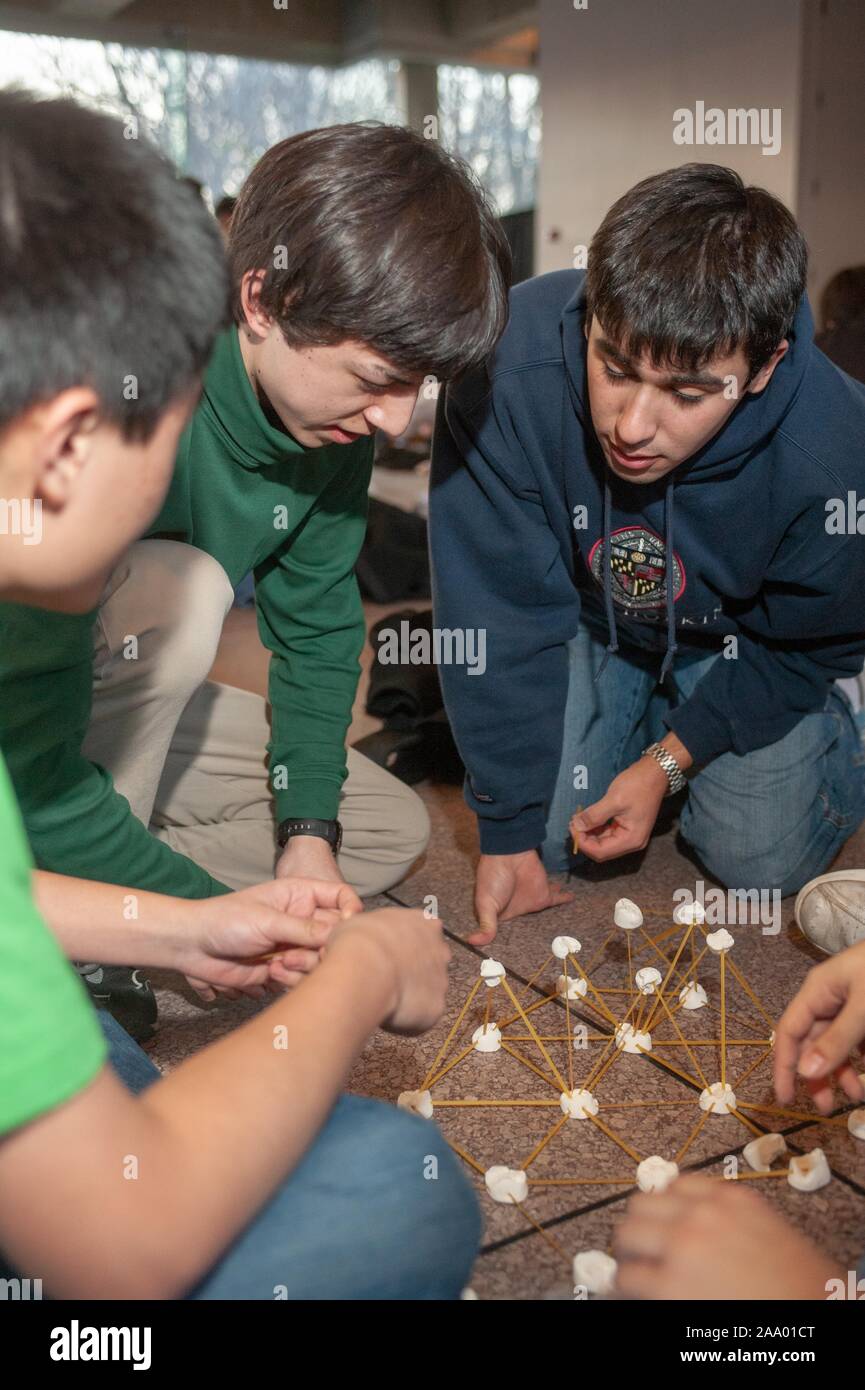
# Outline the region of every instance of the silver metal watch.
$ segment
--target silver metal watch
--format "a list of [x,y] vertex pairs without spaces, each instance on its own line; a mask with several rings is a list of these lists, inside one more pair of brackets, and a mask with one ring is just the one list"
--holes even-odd
[[651,744],[643,750],[643,756],[650,756],[658,763],[666,774],[669,785],[667,796],[673,795],[682,789],[686,784],[686,779],[674,756],[658,742]]

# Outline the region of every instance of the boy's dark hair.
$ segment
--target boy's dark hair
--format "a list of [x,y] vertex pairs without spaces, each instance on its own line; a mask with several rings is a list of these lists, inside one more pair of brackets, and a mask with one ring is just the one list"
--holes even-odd
[[66,99],[42,99],[21,90],[0,91],[0,429],[34,404],[83,384],[97,392],[102,415],[128,439],[147,440],[167,407],[192,387],[209,356],[216,333],[228,320],[227,274],[219,230],[201,200],[157,151],[143,140],[124,138],[123,123]]
[[587,310],[632,357],[648,353],[654,365],[698,369],[714,356],[744,351],[752,378],[790,330],[806,284],[807,246],[793,216],[779,200],[762,188],[746,187],[736,171],[712,164],[689,164],[646,178],[625,193],[609,210],[590,245],[586,283]]
[[237,202],[236,196],[226,194],[222,196],[216,204],[214,211],[214,215],[218,219],[222,217],[231,217]]
[[446,381],[483,362],[505,328],[511,260],[507,239],[484,193],[465,164],[448,154],[439,144],[402,127],[360,122],[304,132],[277,144],[264,155],[243,185],[232,219],[230,255],[236,320],[242,323],[241,282],[246,272],[262,270],[261,305],[278,323],[290,346],[331,344],[348,339],[360,340],[406,371],[431,373]]

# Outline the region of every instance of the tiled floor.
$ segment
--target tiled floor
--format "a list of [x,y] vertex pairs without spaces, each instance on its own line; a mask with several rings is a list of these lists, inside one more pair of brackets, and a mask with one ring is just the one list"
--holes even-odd
[[[478,975],[480,958],[491,954],[503,962],[520,1001],[538,1000],[556,972],[550,967],[536,985],[527,984],[549,956],[551,937],[562,933],[579,937],[587,965],[603,945],[612,925],[612,905],[621,895],[637,900],[655,930],[670,922],[674,890],[694,886],[700,872],[677,846],[674,831],[654,838],[644,856],[574,883],[574,903],[502,926],[493,947],[479,952],[465,941],[473,928],[472,889],[476,839],[473,823],[456,788],[423,785],[419,790],[430,810],[434,830],[429,851],[407,879],[386,898],[391,902],[415,907],[434,894],[453,947],[451,1001],[445,1019],[426,1037],[412,1040],[377,1034],[369,1042],[350,1077],[351,1090],[386,1099],[420,1086]],[[624,1185],[531,1186],[524,1208],[544,1229],[541,1233],[518,1210],[490,1201],[477,1174],[466,1168],[477,1183],[485,1220],[484,1247],[471,1281],[480,1298],[527,1299],[571,1296],[570,1258],[578,1249],[607,1247],[626,1198]],[[783,1180],[762,1182],[763,1195],[849,1267],[865,1247],[865,1144],[815,1116],[813,1123],[785,1120],[779,1124],[796,1150],[824,1147],[833,1169],[833,1183],[813,1196],[796,1193]],[[639,1157],[676,1154],[700,1118],[695,1087],[645,1056],[620,1056],[597,1087],[601,1119]],[[561,1114],[553,1107],[446,1107],[438,1111],[444,1133],[485,1167],[496,1162],[518,1167]],[[792,924],[792,900],[783,902],[781,933],[765,936],[758,925],[735,926],[733,959],[773,1018],[780,1013],[817,957]],[[530,1166],[534,1180],[568,1177],[624,1179],[633,1175],[635,1159],[596,1125],[568,1120]],[[161,1027],[152,1055],[166,1068],[230,1028],[258,1006],[246,1002],[202,1008],[178,992],[175,978],[160,980]],[[437,1099],[545,1099],[557,1102],[557,1091],[504,1053],[481,1056],[471,1053],[432,1089]],[[723,1157],[740,1151],[750,1134],[733,1116],[709,1116],[683,1161],[720,1174]],[[247,622],[237,625],[219,672],[223,678],[259,688],[264,669]],[[708,1080],[717,1080],[720,1052],[712,1048],[686,1050],[669,1020],[657,1032],[656,1056],[693,1075],[697,1062]],[[573,1005],[590,1026],[588,1048],[568,1061],[565,1043],[548,1044],[551,1060],[562,1073],[573,1065],[575,1084],[586,1079],[605,1045],[597,1017]],[[718,1019],[718,959],[699,971],[709,990],[711,1008],[678,1020],[685,1038],[709,1037]],[[727,1003],[739,1036],[766,1036],[769,1029],[744,991],[727,975]],[[626,983],[629,963],[619,935],[590,975],[607,986]],[[773,1103],[767,1060],[741,1086],[738,1099],[760,1105]],[[531,1014],[547,1037],[564,1033],[564,1008],[553,1001]],[[461,1028],[464,1045],[483,1018],[487,990],[482,987]],[[865,830],[848,843],[837,867],[865,862]],[[759,1055],[757,1050],[730,1047],[728,1055],[734,1080]],[[655,952],[634,946],[633,966],[659,962]],[[742,1112],[772,1130],[777,1117],[750,1109]],[[353,726],[352,740],[370,729],[367,720]],[[515,1045],[536,1058],[534,1043]],[[655,1107],[634,1104],[645,1100],[665,1102]]]

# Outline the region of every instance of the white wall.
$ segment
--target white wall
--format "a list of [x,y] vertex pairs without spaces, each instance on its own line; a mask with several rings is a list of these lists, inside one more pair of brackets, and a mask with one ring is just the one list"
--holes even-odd
[[[610,204],[643,176],[690,161],[715,162],[735,168],[747,182],[763,185],[795,209],[798,173],[803,5],[810,0],[589,0],[586,10],[575,10],[571,0],[540,0],[540,65],[543,135],[536,232],[538,272],[572,265],[572,246],[588,243]],[[763,156],[759,147],[724,145],[682,146],[672,141],[676,108],[693,108],[700,99],[709,107],[781,108],[781,150],[776,156]]]
[[865,6],[858,0],[807,0],[804,33],[804,70],[799,178],[798,217],[811,249],[809,289],[816,313],[819,294],[833,274],[849,265],[865,263]]

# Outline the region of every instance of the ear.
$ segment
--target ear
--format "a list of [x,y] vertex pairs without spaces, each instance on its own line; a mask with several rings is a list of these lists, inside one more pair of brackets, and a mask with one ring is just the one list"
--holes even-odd
[[272,316],[263,309],[260,299],[262,284],[265,274],[265,270],[254,270],[244,273],[241,284],[241,303],[247,328],[256,337],[265,338],[273,322]]
[[757,393],[763,390],[768,384],[778,364],[786,354],[789,348],[789,341],[785,338],[779,344],[768,361],[752,379],[746,388],[749,393]]
[[33,495],[41,500],[50,511],[61,511],[66,507],[74,493],[81,473],[91,456],[93,435],[100,420],[98,396],[91,388],[77,387],[62,392],[48,402],[39,405],[31,412],[30,431],[34,462]]

